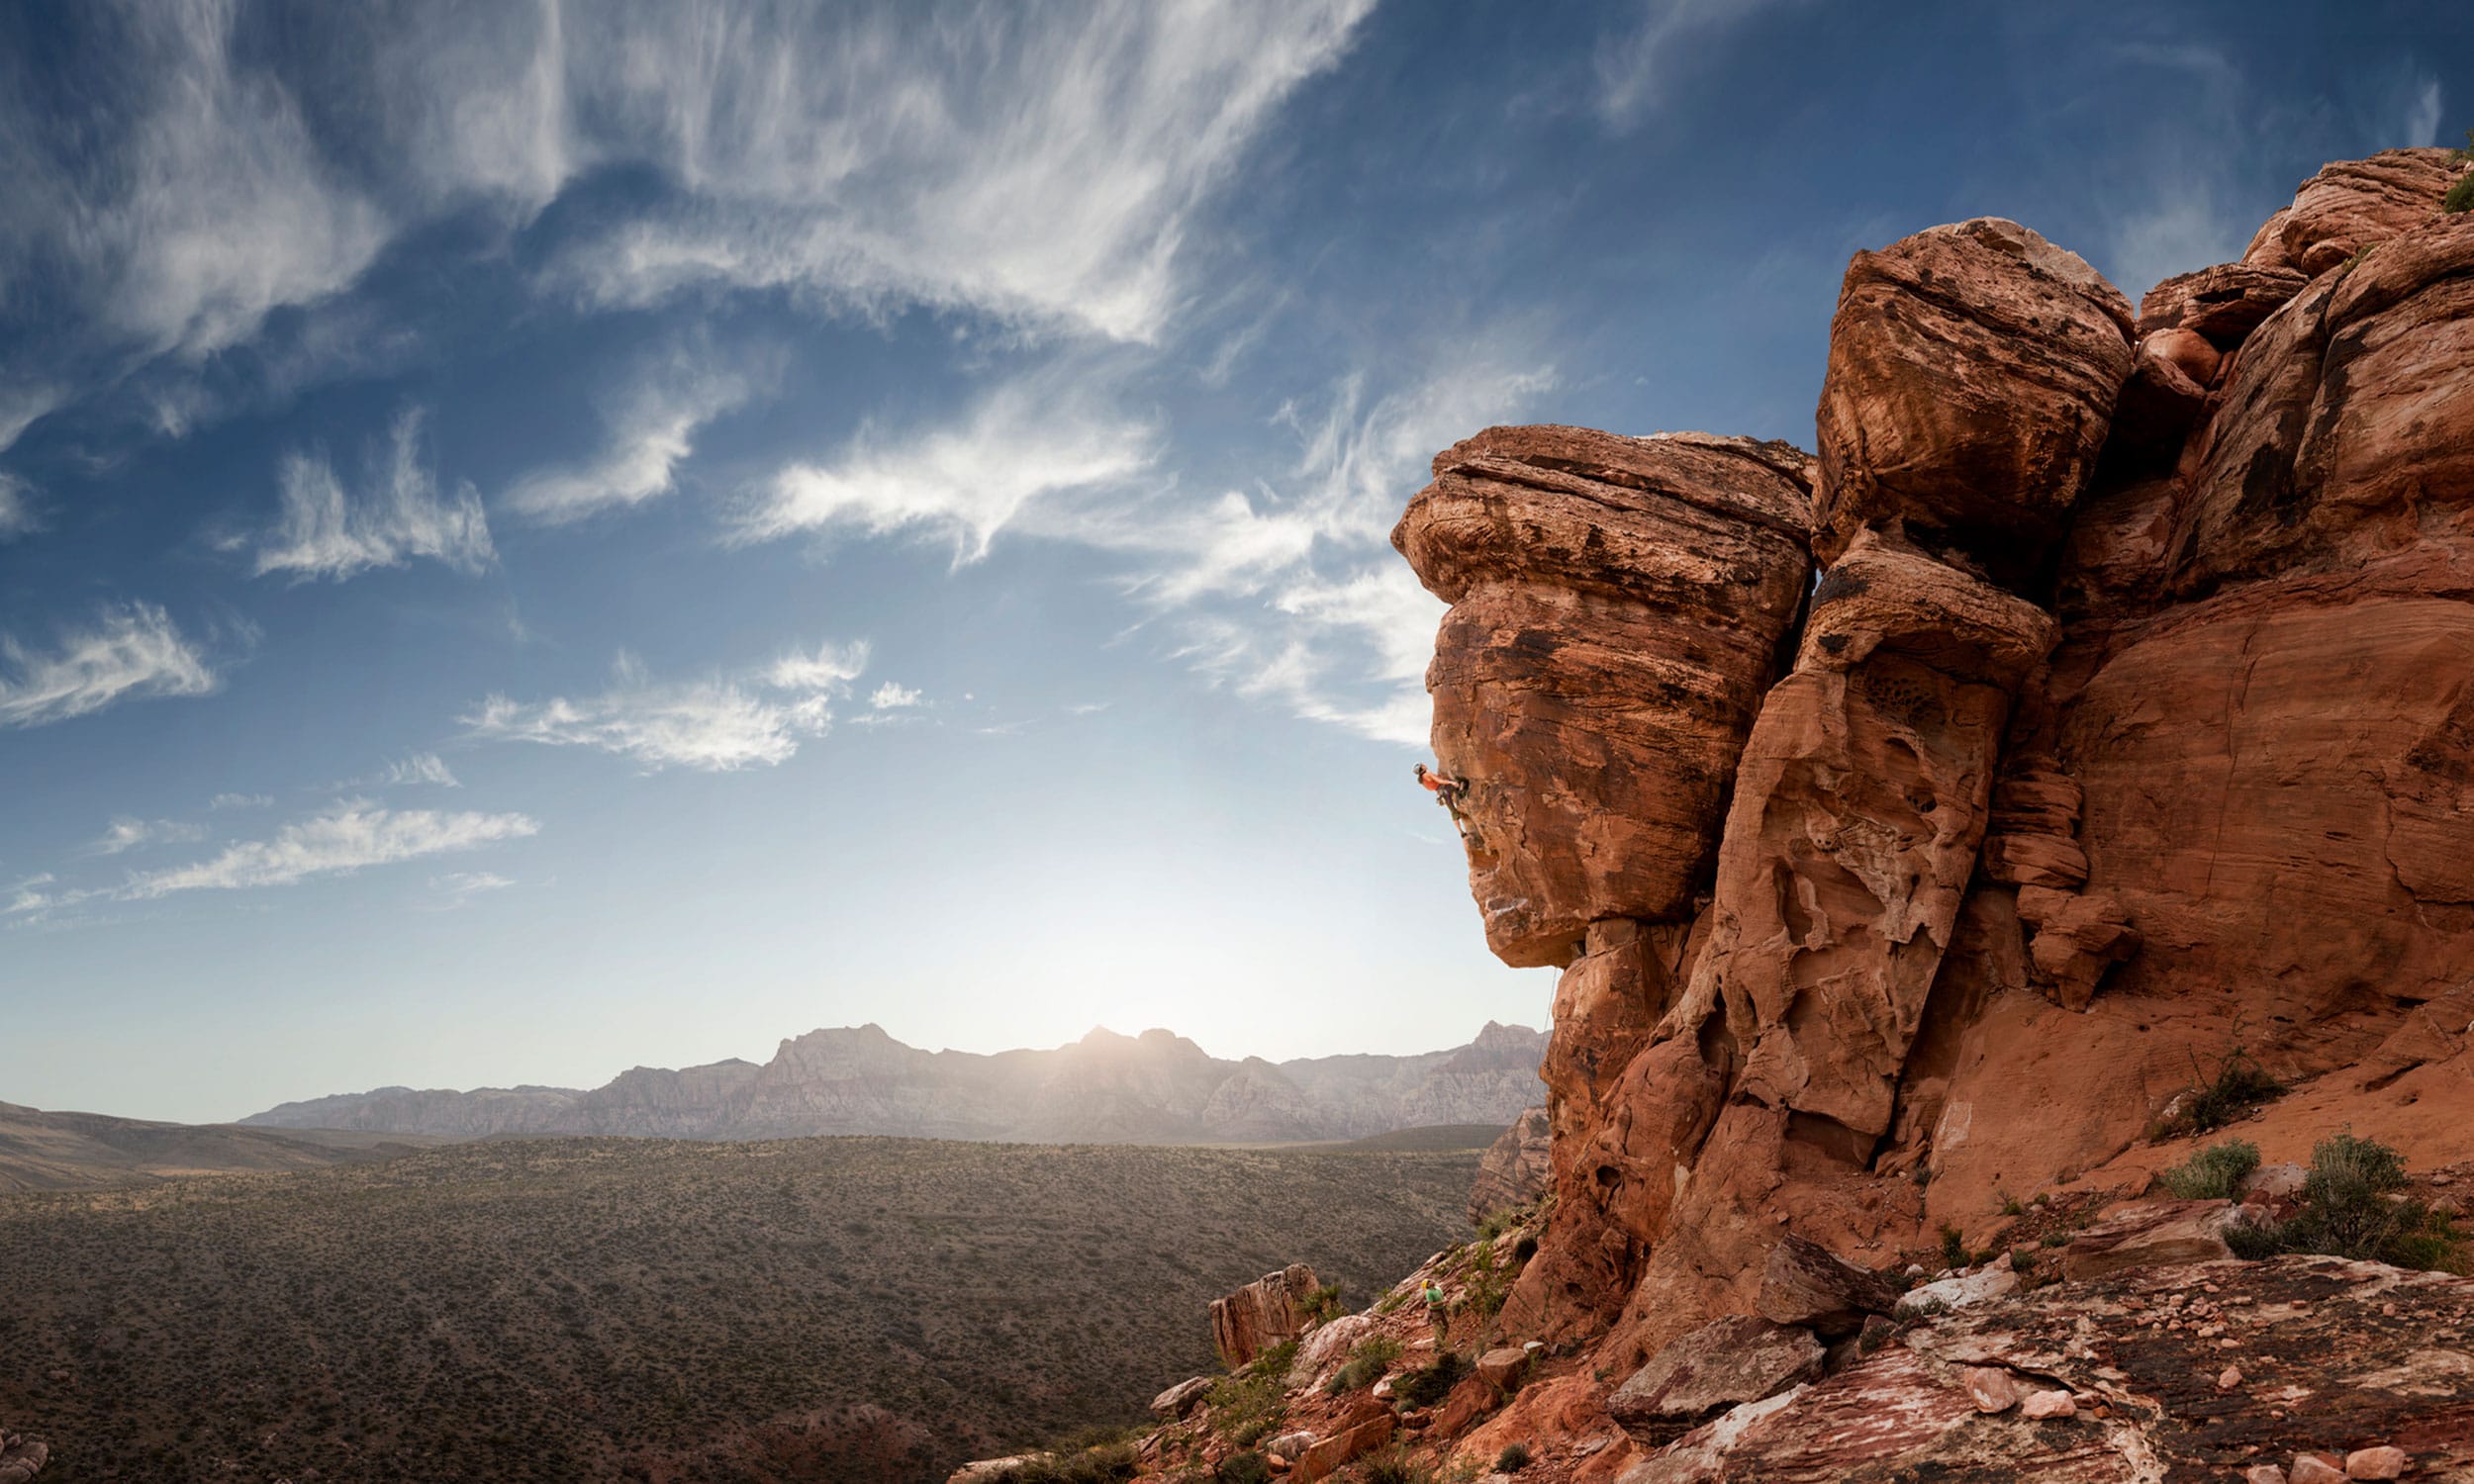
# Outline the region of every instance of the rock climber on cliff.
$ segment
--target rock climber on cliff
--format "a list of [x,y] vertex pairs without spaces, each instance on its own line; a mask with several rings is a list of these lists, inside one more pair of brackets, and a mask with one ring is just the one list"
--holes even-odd
[[1445,807],[1454,821],[1456,829],[1465,840],[1475,843],[1475,838],[1473,825],[1461,808],[1461,802],[1466,790],[1466,783],[1430,771],[1421,763],[1415,766],[1415,777],[1420,786],[1435,793],[1439,803]]

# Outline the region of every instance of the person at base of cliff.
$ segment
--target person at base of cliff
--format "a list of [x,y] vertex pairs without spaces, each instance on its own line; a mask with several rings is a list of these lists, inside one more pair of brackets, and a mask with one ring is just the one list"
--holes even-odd
[[1423,1296],[1438,1348],[1443,1346],[1447,1339],[1448,1321],[1448,1311],[1445,1293],[1436,1280],[1430,1278],[1424,1286]]
[[1457,831],[1465,841],[1475,841],[1473,826],[1459,805],[1466,788],[1465,783],[1430,771],[1421,763],[1415,766],[1415,777],[1420,786],[1433,792],[1452,817]]

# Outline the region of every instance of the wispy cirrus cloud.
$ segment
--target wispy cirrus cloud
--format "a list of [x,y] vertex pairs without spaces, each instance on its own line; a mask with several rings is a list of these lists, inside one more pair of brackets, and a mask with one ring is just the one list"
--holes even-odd
[[[40,529],[42,522],[35,503],[33,490],[24,480],[5,472],[0,472],[0,544]],[[6,448],[6,439],[0,439],[0,448]]]
[[203,650],[184,635],[163,608],[143,602],[105,608],[90,625],[62,630],[49,648],[38,648],[12,635],[0,635],[0,727],[32,727],[86,715],[123,699],[175,696],[204,696],[217,690],[222,680]]
[[90,854],[107,856],[116,855],[143,846],[171,843],[191,843],[203,838],[206,831],[199,825],[166,819],[146,820],[132,816],[119,816],[111,820],[104,833],[87,848]]
[[278,471],[282,508],[279,523],[260,539],[254,558],[255,574],[289,573],[298,581],[324,579],[341,581],[371,569],[402,566],[416,558],[431,558],[461,573],[479,573],[495,563],[496,554],[479,497],[467,483],[444,495],[433,472],[422,461],[422,413],[409,409],[395,419],[384,452],[372,457],[369,477],[359,492],[347,492],[325,455],[297,451],[284,456]]
[[676,766],[710,773],[778,765],[795,756],[803,742],[826,734],[834,719],[832,705],[865,667],[867,647],[826,645],[814,652],[793,652],[751,677],[657,682],[633,656],[619,656],[611,687],[594,696],[522,702],[501,695],[490,696],[459,719],[474,739],[584,747],[630,758],[649,773]]
[[778,358],[763,352],[741,351],[738,365],[721,365],[711,347],[677,349],[638,370],[628,385],[610,400],[603,414],[609,436],[604,449],[583,463],[534,471],[517,482],[506,494],[507,508],[539,524],[562,524],[605,511],[636,507],[673,493],[679,466],[693,454],[695,436],[709,421],[749,402],[770,383]]
[[435,752],[418,752],[390,762],[374,782],[393,787],[424,785],[450,788],[461,788],[460,783],[442,759]]
[[613,144],[659,167],[677,195],[562,256],[552,278],[598,304],[647,304],[695,286],[787,289],[863,312],[904,303],[963,310],[1126,341],[1155,341],[1179,303],[1175,263],[1195,207],[1246,150],[1280,101],[1345,52],[1373,0],[1313,0],[1279,6],[1220,0],[1175,6],[1103,0],[1028,11],[996,3],[880,7],[819,13],[809,24],[770,28],[685,6],[649,6],[571,44],[570,88],[582,59]]
[[[613,0],[582,25],[566,5],[271,13],[255,0],[100,1],[64,12],[55,49],[83,65],[0,70],[0,174],[13,189],[0,229],[0,281],[53,285],[0,358],[0,447],[24,421],[165,359],[191,369],[257,338],[288,310],[317,313],[359,294],[390,248],[441,219],[519,230],[581,181],[624,171],[648,188],[562,226],[533,288],[603,308],[651,306],[689,293],[782,293],[812,309],[879,319],[914,306],[992,321],[1014,332],[1156,343],[1185,299],[1180,268],[1198,215],[1295,88],[1345,55],[1374,0],[1200,0],[1175,5],[1106,0],[1026,9],[986,0],[744,8],[702,0]],[[658,484],[663,441],[652,424],[616,437],[608,457],[531,492],[540,512],[568,511],[580,493],[601,508]],[[222,399],[156,386],[173,430],[218,413]],[[282,373],[296,387],[320,379],[315,366]],[[365,352],[333,346],[341,366]]]
[[1364,373],[1344,377],[1317,401],[1285,403],[1270,419],[1295,441],[1294,462],[1241,489],[1198,500],[1166,472],[1162,430],[1122,411],[1111,378],[1066,359],[989,390],[952,419],[888,438],[866,431],[833,461],[782,470],[740,528],[746,540],[809,532],[821,538],[916,531],[953,540],[957,566],[984,557],[1002,532],[1082,545],[1121,558],[1120,589],[1151,617],[1170,621],[1173,656],[1243,693],[1382,740],[1415,741],[1425,732],[1423,675],[1442,605],[1423,593],[1387,547],[1388,530],[1437,450],[1481,426],[1521,416],[1559,383],[1556,369],[1527,328],[1505,324],[1475,338],[1496,348],[1480,354],[1455,342],[1426,376],[1377,395]]
[[1636,127],[1662,106],[1676,76],[1692,69],[1689,50],[1727,45],[1731,35],[1766,12],[1788,8],[1804,0],[1637,0],[1631,21],[1608,38],[1596,50],[1596,110],[1610,127],[1620,131]]
[[464,905],[479,895],[514,888],[517,884],[515,880],[493,872],[474,871],[470,872],[452,872],[430,878],[428,885],[444,898],[443,906],[450,908]]
[[371,867],[478,848],[537,834],[539,823],[524,814],[389,809],[359,799],[339,801],[319,814],[287,824],[266,840],[236,842],[206,861],[133,875],[116,895],[142,901],[193,889],[231,890],[291,884],[313,877],[347,874]]
[[790,464],[777,473],[738,518],[737,535],[745,541],[769,540],[804,533],[879,536],[905,532],[952,542],[956,566],[985,558],[995,537],[1035,504],[1064,494],[1120,486],[1152,467],[1158,458],[1161,430],[1048,372],[997,386],[954,423],[892,431],[866,424],[834,457],[820,462]]
[[220,811],[258,808],[271,806],[274,802],[272,795],[261,793],[244,793],[228,791],[218,793],[211,798],[208,806],[211,810]]

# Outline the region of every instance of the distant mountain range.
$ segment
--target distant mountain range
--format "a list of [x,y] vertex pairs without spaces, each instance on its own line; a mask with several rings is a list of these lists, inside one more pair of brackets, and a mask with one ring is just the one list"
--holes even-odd
[[1051,1143],[1234,1144],[1346,1140],[1423,1124],[1508,1124],[1544,1098],[1537,1071],[1547,1042],[1544,1032],[1489,1022],[1467,1046],[1415,1056],[1349,1055],[1282,1062],[1214,1059],[1191,1041],[1162,1029],[1130,1037],[1099,1029],[1063,1048],[986,1054],[919,1050],[897,1041],[876,1025],[818,1030],[786,1041],[764,1066],[736,1059],[678,1069],[636,1067],[592,1090],[529,1085],[465,1091],[393,1087],[287,1103],[241,1120],[245,1126],[415,1134],[454,1138],[576,1134],[729,1140],[850,1134]]

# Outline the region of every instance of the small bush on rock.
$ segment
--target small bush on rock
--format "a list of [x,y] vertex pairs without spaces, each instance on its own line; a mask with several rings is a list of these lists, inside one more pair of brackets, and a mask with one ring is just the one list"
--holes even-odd
[[2155,1135],[2158,1141],[2215,1132],[2253,1108],[2282,1094],[2286,1089],[2255,1061],[2236,1039],[2212,1072],[2202,1067],[2195,1052],[2191,1055],[2194,1081],[2174,1098]]
[[1337,1395],[1371,1386],[1382,1376],[1401,1351],[1401,1345],[1395,1338],[1377,1336],[1361,1342],[1353,1348],[1349,1357],[1326,1385],[1327,1394]]
[[2303,1188],[2301,1209],[2287,1221],[2229,1227],[2226,1240],[2237,1255],[2253,1259],[2288,1252],[2319,1253],[2385,1262],[2396,1266],[2465,1272],[2465,1234],[2422,1202],[2400,1194],[2407,1182],[2402,1157],[2390,1147],[2342,1131],[2317,1144]]
[[1362,1464],[1356,1476],[1364,1484],[1435,1484],[1435,1473],[1429,1465],[1410,1458],[1403,1453],[1395,1451]]
[[1305,1307],[1309,1320],[1318,1324],[1327,1322],[1339,1316],[1343,1311],[1341,1290],[1337,1284],[1328,1284],[1315,1289],[1307,1298]]
[[1247,1451],[1231,1455],[1219,1464],[1213,1476],[1214,1484],[1271,1484],[1274,1474],[1265,1456],[1259,1452]]
[[1525,1443],[1513,1442],[1505,1446],[1497,1456],[1494,1466],[1497,1472],[1512,1473],[1526,1467],[1531,1460],[1531,1452]]
[[2260,1154],[2256,1146],[2247,1140],[2232,1139],[2202,1149],[2185,1161],[2161,1172],[2158,1179],[2174,1196],[2184,1199],[2232,1199],[2243,1180],[2260,1165]]

